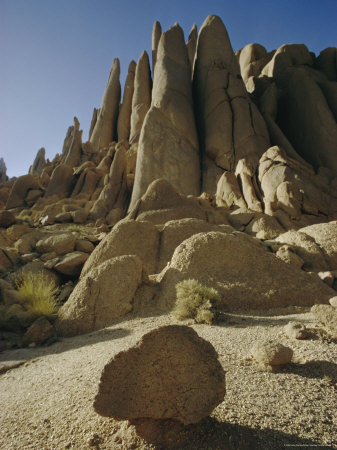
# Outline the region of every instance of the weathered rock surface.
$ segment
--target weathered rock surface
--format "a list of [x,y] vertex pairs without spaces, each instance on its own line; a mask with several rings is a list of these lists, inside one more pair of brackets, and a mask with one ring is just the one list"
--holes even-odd
[[331,270],[337,270],[337,221],[333,221],[331,222],[312,225],[302,228],[298,232],[304,233],[312,238],[316,244],[320,247]]
[[130,206],[131,209],[144,193],[152,181],[159,178],[163,178],[170,182],[178,191],[186,195],[198,195],[200,191],[200,172],[198,140],[194,116],[189,64],[183,33],[179,26],[175,25],[161,36],[158,48],[151,107],[145,118],[140,138],[137,159],[135,178]]
[[136,290],[142,281],[142,264],[139,258],[133,255],[127,255],[109,259],[93,268],[79,281],[66,303],[60,309],[58,313],[58,319],[55,325],[58,333],[65,336],[69,336],[87,333],[104,327],[111,324],[116,320],[124,316],[132,310],[133,306],[133,300]]
[[32,344],[40,345],[44,343],[49,339],[53,337],[55,332],[54,328],[51,324],[46,318],[42,316],[34,321],[23,336],[23,340],[22,342],[24,346],[28,346]]
[[14,183],[9,195],[6,205],[6,209],[10,209],[18,207],[25,206],[25,199],[29,191],[33,189],[39,189],[40,185],[37,179],[32,174],[28,174],[18,177]]
[[217,353],[211,344],[198,336],[194,330],[185,326],[166,326],[147,333],[136,346],[118,354],[103,369],[99,386],[99,390],[94,402],[94,408],[99,414],[121,420],[134,420],[139,418],[164,419],[172,419],[180,421],[185,425],[198,422],[209,415],[216,406],[223,401],[225,393],[225,374],[217,358]]
[[287,347],[276,341],[259,341],[254,344],[250,352],[252,357],[257,363],[263,367],[267,368],[269,366],[272,370],[276,370],[291,362],[293,352],[291,348]]
[[[269,136],[263,119],[254,103],[250,101],[240,74],[240,68],[231,46],[226,29],[220,18],[216,16],[208,16],[201,28],[199,33],[194,72],[194,85],[198,116],[198,122],[201,150],[213,160],[216,165],[227,171],[235,171],[238,162],[242,160],[239,172],[252,177],[258,162],[258,159],[269,146]],[[202,175],[207,178],[207,173]]]
[[146,115],[151,105],[151,92],[152,84],[149,61],[148,55],[146,51],[144,51],[137,62],[134,84],[134,92],[132,100],[131,128],[130,131],[130,143],[136,143],[138,142],[142,126]]
[[122,221],[115,226],[112,230],[101,242],[90,255],[83,268],[81,275],[81,279],[95,267],[107,260],[118,256],[127,255],[136,255],[142,262],[147,273],[156,273],[157,257],[159,242],[159,231],[151,223],[139,221],[130,220],[126,221]]
[[111,69],[107,85],[103,96],[101,108],[100,108],[95,126],[91,135],[90,140],[95,150],[108,146],[109,143],[113,141],[116,133],[115,130],[117,123],[118,111],[121,93],[121,89],[119,80],[120,74],[120,64],[118,58],[115,58]]
[[73,168],[79,165],[81,159],[82,139],[82,132],[83,131],[79,130],[80,125],[78,119],[74,116],[74,125],[72,135],[72,139],[70,143],[69,149],[67,149],[67,153],[64,156],[64,164],[69,166]]
[[45,148],[42,148],[38,150],[38,151],[32,166],[30,168],[29,173],[33,175],[36,174],[41,175],[46,165],[45,154]]
[[156,20],[153,26],[152,37],[152,71],[154,74],[157,57],[157,53],[159,41],[161,36],[162,32],[161,24],[157,21]]
[[263,244],[243,233],[235,232],[231,233],[209,232],[194,235],[183,242],[176,249],[169,265],[162,273],[161,290],[157,300],[158,304],[163,308],[172,308],[175,297],[175,287],[178,282],[187,279],[195,279],[206,285],[216,288],[221,296],[221,307],[232,311],[282,307],[293,305],[308,306],[318,303],[327,302],[335,292],[319,279],[293,267],[281,261],[268,251]]
[[308,336],[308,332],[306,328],[302,323],[298,322],[289,322],[284,328],[284,332],[287,336],[288,337],[292,339],[297,339],[301,340],[302,339],[306,339]]
[[88,254],[86,252],[76,251],[68,254],[55,264],[54,269],[58,272],[64,275],[73,276],[79,276],[80,273],[84,264],[88,258]]
[[15,216],[9,211],[4,210],[0,210],[0,227],[7,228],[10,226],[15,223]]
[[135,61],[131,61],[128,70],[128,74],[126,78],[123,94],[123,101],[119,112],[117,126],[117,133],[118,141],[127,141],[130,135],[131,121],[132,106],[132,102],[134,90],[134,81],[135,77],[136,65]]
[[63,233],[59,234],[54,234],[50,236],[44,238],[36,243],[36,250],[40,253],[45,253],[54,251],[58,255],[64,255],[73,251],[76,243],[76,238],[73,234],[69,233]]
[[71,193],[75,180],[72,167],[64,164],[59,164],[52,173],[51,178],[45,193],[45,197],[51,197],[55,195],[60,199],[67,197]]

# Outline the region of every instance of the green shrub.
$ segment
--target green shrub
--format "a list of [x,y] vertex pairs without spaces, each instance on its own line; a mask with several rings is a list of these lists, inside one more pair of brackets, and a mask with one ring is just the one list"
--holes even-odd
[[191,318],[197,323],[201,323],[212,324],[214,317],[214,310],[216,305],[220,298],[217,290],[203,285],[196,280],[192,279],[188,279],[176,284],[176,291],[177,299],[172,313],[177,319],[181,320]]
[[29,272],[22,274],[16,283],[18,292],[19,292],[24,300],[24,305],[27,310],[39,316],[52,316],[57,312],[58,304],[56,297],[58,289],[54,281],[41,272],[36,274]]

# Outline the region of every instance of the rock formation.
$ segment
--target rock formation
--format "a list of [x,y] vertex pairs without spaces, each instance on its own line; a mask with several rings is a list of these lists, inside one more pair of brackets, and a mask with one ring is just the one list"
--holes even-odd
[[162,33],[162,29],[160,24],[157,20],[153,25],[152,40],[152,71],[154,74],[157,57],[157,53],[159,41]]
[[161,36],[158,48],[151,107],[146,116],[141,133],[137,157],[137,166],[130,207],[131,209],[144,193],[151,182],[158,178],[165,178],[182,193],[198,195],[200,190],[200,174],[198,141],[194,117],[189,65],[186,47],[182,30],[176,25]]
[[136,67],[136,63],[133,61],[131,61],[125,83],[123,97],[123,102],[120,108],[117,125],[117,131],[118,141],[128,141],[130,135],[132,104],[134,89],[134,83]]
[[234,311],[327,304],[337,290],[337,250],[336,246],[337,190],[336,141],[337,93],[336,48],[326,48],[317,58],[304,44],[287,44],[269,52],[260,44],[252,43],[234,53],[225,26],[219,17],[209,15],[199,31],[193,26],[186,42],[178,23],[163,33],[159,22],[154,23],[152,39],[152,80],[148,54],[144,50],[137,63],[130,62],[121,103],[119,59],[114,60],[100,109],[94,108],[87,142],[83,142],[78,119],[68,128],[62,150],[50,161],[45,159],[45,149],[40,149],[27,175],[8,180],[4,160],[0,158],[0,281],[0,316],[9,317],[15,329],[26,329],[34,322],[19,301],[15,286],[5,284],[22,273],[41,271],[60,283],[61,307],[57,324],[58,334],[79,334],[99,329],[133,314],[169,313],[175,301],[175,284],[190,278],[218,290],[221,296],[218,309]]
[[41,175],[46,165],[45,154],[45,148],[42,148],[39,150],[38,151],[32,166],[31,167],[29,171],[29,173],[33,175],[36,174]]
[[131,144],[138,142],[144,119],[148,110],[149,110],[151,103],[151,92],[152,84],[149,61],[148,55],[146,51],[144,51],[137,62],[134,85],[134,93],[132,101],[132,111],[131,120],[130,141]]
[[105,147],[116,138],[116,131],[118,111],[121,93],[121,89],[119,80],[120,74],[120,65],[119,60],[115,58],[111,69],[110,74],[104,95],[103,94],[102,104],[98,114],[96,122],[89,140],[92,144],[95,150],[97,150],[102,147]]

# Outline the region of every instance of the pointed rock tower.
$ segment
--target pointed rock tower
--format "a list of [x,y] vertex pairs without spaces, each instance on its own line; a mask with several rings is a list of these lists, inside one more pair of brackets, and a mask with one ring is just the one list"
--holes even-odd
[[120,66],[119,59],[115,58],[111,69],[109,79],[103,96],[101,108],[100,108],[95,126],[91,135],[90,140],[95,150],[108,146],[109,143],[114,140],[116,133],[115,131],[121,94],[121,88],[119,79],[120,75]]
[[130,209],[145,192],[150,183],[156,179],[163,178],[170,182],[180,193],[196,195],[200,194],[200,173],[198,140],[194,115],[191,83],[190,76],[190,66],[182,29],[176,24],[161,36],[159,43],[155,69],[151,108],[146,116],[141,133],[138,151],[134,186],[131,200]]

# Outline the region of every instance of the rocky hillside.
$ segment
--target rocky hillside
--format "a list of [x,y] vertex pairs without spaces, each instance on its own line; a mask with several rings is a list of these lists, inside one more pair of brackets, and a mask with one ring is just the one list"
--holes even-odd
[[[215,448],[224,438],[230,448],[254,448],[259,438],[245,430],[231,442],[220,424],[224,421],[253,427],[263,419],[247,419],[245,407],[236,408],[234,394],[244,384],[233,376],[238,372],[254,385],[283,379],[263,374],[267,367],[282,366],[292,360],[293,350],[278,343],[257,344],[247,360],[248,346],[260,337],[292,339],[297,361],[321,358],[328,370],[325,392],[335,395],[334,363],[337,328],[337,48],[326,48],[317,57],[302,44],[287,44],[269,53],[261,44],[250,44],[234,54],[225,26],[219,17],[208,16],[198,33],[194,25],[187,41],[178,23],[163,33],[159,22],[154,23],[152,39],[152,72],[148,55],[144,50],[137,63],[131,61],[121,99],[119,59],[114,60],[99,110],[94,108],[88,142],[84,142],[77,117],[68,129],[62,151],[51,161],[45,159],[45,149],[40,149],[27,175],[8,179],[4,160],[0,159],[0,347],[4,361],[15,361],[0,367],[0,374],[23,364],[18,355],[25,354],[24,361],[33,357],[36,346],[45,345],[37,356],[64,352],[69,342],[99,343],[99,370],[105,368],[95,409],[118,419],[142,420],[144,414],[152,420],[176,419],[177,397],[181,397],[178,418],[184,425],[195,423],[186,417],[189,401],[191,418],[208,416],[194,412],[201,403],[190,389],[172,395],[171,388],[177,381],[162,357],[163,350],[181,368],[183,383],[190,383],[183,362],[191,358],[194,376],[202,380],[212,363],[218,369],[218,393],[209,410],[226,398],[229,409],[204,423],[203,448]],[[137,422],[132,430],[115,425],[119,438],[105,447],[96,435],[83,443],[82,432],[64,443],[63,409],[69,406],[63,394],[64,403],[56,413],[58,436],[51,448],[136,448],[152,448],[145,437],[153,434],[153,424]],[[177,301],[177,284],[193,279],[203,292],[215,292],[216,304],[206,300],[195,321],[208,324],[193,326],[220,351],[220,364],[215,351],[188,327],[177,328],[171,315]],[[328,433],[334,424],[332,401],[327,401],[320,393],[315,401],[324,403],[330,416],[307,433],[297,432],[282,414],[276,423],[269,407],[253,408],[250,416],[269,415],[271,429],[301,437],[296,441],[281,438],[283,443],[336,443]],[[124,351],[103,368],[109,350],[99,337],[121,322],[143,340],[135,346],[134,338],[121,340],[117,347]],[[156,389],[146,390],[155,384],[156,368],[147,369],[153,362],[169,372],[171,382],[165,381],[165,406]],[[289,393],[299,396],[296,375],[310,372],[310,363],[307,370],[295,365],[284,378],[289,384]],[[81,397],[83,409],[104,435],[108,422],[98,422],[91,411],[92,390]],[[23,432],[16,441],[7,417],[3,443],[10,438],[11,448],[28,448]],[[309,311],[302,322],[272,331],[286,320],[280,314]],[[3,380],[13,418],[19,408],[9,377]],[[47,372],[62,371],[63,358],[40,359]],[[133,385],[137,368],[132,355],[136,355],[148,378],[145,384]],[[181,345],[180,332],[188,345],[195,339],[191,352],[171,350]],[[246,368],[254,358],[264,364],[262,373]],[[110,408],[111,383],[115,383],[116,407]],[[226,396],[223,366],[231,371]],[[149,349],[156,348],[157,362],[148,361]],[[245,331],[225,328],[235,320]],[[31,365],[28,376],[39,377],[39,369]],[[211,370],[209,390],[202,400],[214,393]],[[171,336],[173,344],[165,349],[165,333]],[[69,385],[69,393],[77,392],[87,372],[80,384]],[[276,312],[278,319],[255,319],[261,314],[270,317]],[[64,360],[75,380],[75,370],[68,360]],[[305,383],[305,395],[311,395],[311,382]],[[127,409],[118,382],[131,405]],[[163,436],[175,435],[166,424]],[[156,330],[156,326],[175,324],[172,328]],[[84,362],[93,357],[88,346]],[[129,397],[127,385],[133,386],[135,394]],[[15,373],[25,377],[25,365]],[[272,390],[276,402],[282,390]],[[288,398],[281,402],[285,410],[291,402]],[[325,376],[316,366],[315,378]],[[93,375],[98,384],[99,372],[96,368]],[[310,322],[311,330],[305,330],[304,321]],[[144,332],[153,330],[153,341]],[[260,441],[267,445],[270,433]],[[197,355],[205,346],[207,355]],[[67,338],[88,333],[88,337]],[[24,424],[29,429],[29,413]],[[297,341],[307,338],[302,347]],[[79,362],[82,354],[74,352]],[[41,434],[38,446],[45,441]]]

